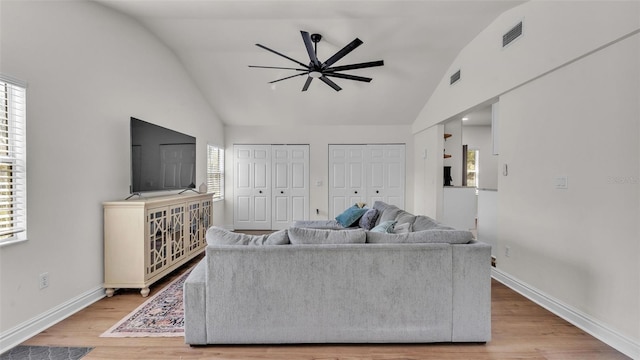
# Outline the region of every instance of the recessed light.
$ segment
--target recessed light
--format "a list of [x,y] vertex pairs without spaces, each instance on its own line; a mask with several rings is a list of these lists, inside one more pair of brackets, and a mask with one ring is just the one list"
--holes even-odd
[[467,117],[463,117],[462,120],[465,121],[469,120],[469,118]]

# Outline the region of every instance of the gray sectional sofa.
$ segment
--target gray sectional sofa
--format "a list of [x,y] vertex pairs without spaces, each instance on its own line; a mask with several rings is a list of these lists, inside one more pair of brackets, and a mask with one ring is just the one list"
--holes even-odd
[[258,236],[233,233],[214,226],[208,230],[206,256],[192,271],[184,285],[185,342],[192,345],[219,344],[297,343],[484,342],[491,340],[490,246],[473,240],[472,234],[444,226],[427,217],[413,215],[388,204],[376,202],[373,207],[381,209],[376,224],[392,220],[412,230],[400,234],[374,232],[360,228],[334,230],[294,227],[271,234]]

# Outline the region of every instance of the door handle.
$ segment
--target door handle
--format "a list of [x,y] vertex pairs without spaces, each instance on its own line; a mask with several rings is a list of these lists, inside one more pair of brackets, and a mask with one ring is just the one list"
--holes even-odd
[[355,194],[359,193],[357,192],[359,191],[354,191]]
[[284,194],[284,191],[280,191],[281,194]]
[[379,190],[376,190],[377,195],[379,192]]
[[260,190],[259,193],[262,194],[262,190]]

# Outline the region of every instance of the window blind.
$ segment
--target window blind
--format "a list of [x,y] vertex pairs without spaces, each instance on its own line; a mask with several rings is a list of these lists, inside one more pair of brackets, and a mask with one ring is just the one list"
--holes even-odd
[[211,145],[207,145],[207,189],[208,193],[214,193],[213,199],[224,199],[224,150]]
[[5,76],[0,75],[0,205],[0,244],[26,239],[26,156],[25,152],[26,146],[25,142],[26,104],[26,86]]

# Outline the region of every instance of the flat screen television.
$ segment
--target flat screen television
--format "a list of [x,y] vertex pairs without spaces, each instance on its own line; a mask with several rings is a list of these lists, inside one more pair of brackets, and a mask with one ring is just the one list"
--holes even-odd
[[130,194],[137,194],[145,192],[188,189],[195,188],[196,165],[196,138],[191,136],[131,117],[130,124],[131,146],[131,179]]

